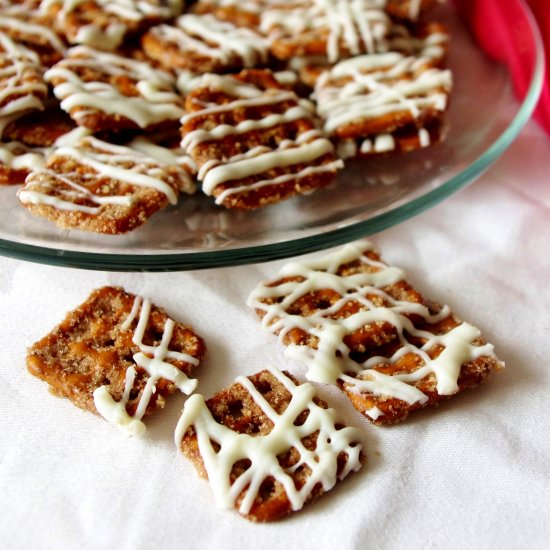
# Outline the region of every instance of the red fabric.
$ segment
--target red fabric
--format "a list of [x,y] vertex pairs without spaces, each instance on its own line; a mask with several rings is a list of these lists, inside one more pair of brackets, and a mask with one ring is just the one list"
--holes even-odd
[[550,4],[549,0],[527,0],[538,24],[544,41],[546,57],[546,75],[544,88],[535,115],[546,130],[550,135]]
[[[499,0],[455,0],[456,7],[462,15],[470,22],[470,26],[480,46],[493,58],[508,64],[518,95],[523,96],[528,88],[533,68],[531,52],[534,45],[529,38],[528,27],[529,23],[524,15],[520,5],[521,1]],[[535,112],[535,117],[550,135],[550,83],[549,79],[550,41],[550,0],[525,0],[529,5],[538,24],[544,40],[547,59],[546,66],[545,84],[539,103]]]

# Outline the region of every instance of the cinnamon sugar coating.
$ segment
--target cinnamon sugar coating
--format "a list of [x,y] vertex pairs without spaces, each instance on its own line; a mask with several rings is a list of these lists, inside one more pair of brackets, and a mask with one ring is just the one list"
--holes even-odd
[[[115,401],[120,401],[124,392],[126,372],[129,367],[135,367],[137,371],[126,408],[128,414],[133,416],[141,399],[148,376],[147,372],[135,364],[134,355],[141,350],[132,340],[137,321],[127,328],[122,326],[132,310],[135,296],[118,287],[103,287],[92,292],[86,301],[74,310],[68,313],[63,321],[49,334],[37,342],[28,350],[27,367],[30,373],[48,383],[53,394],[67,398],[78,407],[97,413],[93,393],[98,387],[105,386]],[[180,351],[200,360],[206,349],[203,341],[191,328],[176,322],[170,342],[170,348]],[[152,346],[159,345],[168,316],[160,307],[152,306],[143,342]],[[175,384],[161,377],[144,413],[148,415],[164,406],[167,397],[176,390]],[[190,363],[171,359],[172,365],[189,376],[194,368]]]

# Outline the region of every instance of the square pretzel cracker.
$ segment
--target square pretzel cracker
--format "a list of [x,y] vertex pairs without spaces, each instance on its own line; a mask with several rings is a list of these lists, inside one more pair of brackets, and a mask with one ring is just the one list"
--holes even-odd
[[204,341],[189,327],[170,319],[164,310],[152,304],[148,299],[128,293],[117,287],[104,287],[93,291],[83,304],[67,314],[65,318],[53,331],[37,342],[28,350],[27,367],[30,373],[48,383],[53,394],[67,398],[78,407],[102,415],[106,420],[131,434],[141,434],[146,430],[141,418],[163,407],[168,396],[179,390],[187,394],[194,390],[197,381],[189,377],[206,351]]
[[72,44],[81,44],[104,50],[116,50],[126,38],[146,29],[151,26],[179,15],[183,8],[183,0],[171,0],[167,2],[160,0],[133,0],[121,2],[109,0],[83,0],[67,2],[60,0],[45,0],[46,11],[55,19],[57,29],[66,36],[67,40]]
[[48,159],[43,169],[33,171],[26,179],[25,186],[18,191],[20,203],[33,214],[50,219],[60,226],[108,234],[126,233],[147,221],[150,216],[168,204],[176,204],[182,182],[179,176],[181,171],[164,160],[145,155],[142,151],[128,147],[110,144],[88,135],[72,146],[67,145],[57,148]]
[[338,422],[335,411],[315,395],[312,384],[300,384],[290,375],[271,368],[248,377],[240,376],[232,385],[205,401],[202,395],[197,394],[188,399],[176,431],[176,444],[193,463],[201,476],[208,479],[218,505],[224,508],[234,508],[247,519],[259,522],[275,521],[301,508],[307,503],[329,490],[340,480],[360,468],[364,459],[358,431]]
[[45,73],[45,80],[52,84],[55,96],[61,101],[61,108],[68,113],[78,125],[87,127],[93,132],[107,132],[114,133],[131,130],[143,130],[150,131],[176,127],[183,112],[183,103],[175,89],[175,77],[167,72],[156,69],[147,62],[125,57],[112,53],[103,52],[84,46],[77,46],[69,50],[66,57]]
[[[444,68],[446,62],[450,37],[447,27],[442,23],[435,21],[406,25],[399,23],[392,24],[388,32],[382,52],[376,53],[396,52],[406,56],[414,56],[422,58],[422,62],[425,66]],[[301,81],[309,87],[314,88],[316,82],[321,74],[331,69],[331,65],[324,58],[303,58],[296,60],[292,60],[291,64],[299,75]]]
[[351,56],[379,51],[384,47],[385,39],[392,21],[381,8],[385,2],[371,2],[331,0],[301,0],[297,2],[275,2],[260,14],[260,31],[268,37],[272,54],[277,58],[286,61],[297,57],[324,56],[330,64]]
[[311,104],[302,100],[278,81],[272,71],[255,69],[224,76],[209,74],[200,79],[186,98],[186,114],[182,119],[182,146],[197,164],[203,192],[216,197],[216,202],[230,208],[251,209],[279,201],[294,195],[307,193],[329,184],[343,164],[335,158],[333,146],[316,127]]
[[360,56],[340,62],[321,75],[316,82],[314,96],[317,102],[317,111],[324,120],[324,130],[339,143],[339,151],[342,144],[352,145],[351,151],[341,156],[358,156],[409,150],[426,147],[439,138],[452,86],[452,72],[433,67],[430,58],[402,55],[398,51]]
[[484,342],[477,328],[455,316],[449,309],[427,300],[407,282],[401,269],[386,265],[369,242],[348,245],[322,258],[304,263],[288,264],[273,279],[259,285],[250,295],[248,303],[261,316],[264,328],[277,335],[287,347],[288,356],[306,365],[308,379],[320,382],[338,384],[359,411],[376,424],[401,422],[414,410],[430,405],[484,382],[492,372],[501,370],[503,365],[494,354],[493,346]]
[[236,26],[229,22],[220,20],[209,14],[200,15],[186,14],[177,19],[174,25],[158,25],[149,30],[142,38],[143,49],[148,56],[162,64],[167,69],[183,69],[194,73],[215,72],[227,72],[266,64],[268,60],[268,52],[266,40],[251,29]]

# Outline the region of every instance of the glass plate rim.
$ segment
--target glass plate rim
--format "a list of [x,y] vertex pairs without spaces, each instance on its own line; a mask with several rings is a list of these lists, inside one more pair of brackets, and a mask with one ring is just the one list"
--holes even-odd
[[369,219],[355,222],[347,226],[308,236],[295,238],[286,241],[221,250],[178,253],[149,253],[108,254],[96,252],[73,251],[15,242],[0,238],[0,255],[26,261],[56,266],[105,271],[141,271],[148,272],[197,270],[259,263],[281,259],[326,249],[375,233],[402,222],[434,206],[459,190],[471,183],[502,155],[528,121],[536,107],[543,88],[545,71],[545,56],[543,43],[539,28],[530,9],[524,0],[516,0],[527,18],[535,47],[534,56],[534,69],[529,86],[516,114],[506,129],[472,164],[440,186],[388,212],[384,212]]

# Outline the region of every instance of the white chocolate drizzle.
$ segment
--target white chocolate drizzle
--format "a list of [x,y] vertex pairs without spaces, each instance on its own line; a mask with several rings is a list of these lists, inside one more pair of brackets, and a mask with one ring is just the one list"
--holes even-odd
[[388,16],[379,7],[384,5],[384,1],[346,0],[313,0],[309,2],[298,2],[297,6],[288,3],[265,10],[261,14],[260,29],[269,36],[270,40],[274,41],[286,36],[293,36],[311,30],[318,31],[325,28],[328,32],[327,45],[327,55],[329,62],[333,63],[345,56],[342,47],[352,55],[358,55],[365,52],[373,52],[379,49],[379,45],[386,36],[390,22]]
[[326,138],[320,138],[311,142],[295,147],[266,152],[257,156],[236,160],[231,160],[225,164],[219,165],[210,169],[203,178],[203,190],[209,196],[218,185],[227,181],[244,179],[251,176],[263,173],[275,167],[283,167],[310,162],[334,150],[332,145]]
[[451,71],[427,67],[423,58],[407,57],[395,52],[376,54],[368,54],[340,62],[328,71],[322,74],[317,81],[314,94],[317,104],[318,113],[325,118],[324,128],[327,133],[332,134],[338,129],[361,120],[374,119],[397,113],[407,112],[415,119],[426,110],[444,111],[447,106],[448,97],[452,83]]
[[[374,248],[371,243],[347,245],[323,258],[304,263],[291,263],[284,267],[275,278],[260,285],[249,296],[248,305],[263,314],[262,325],[266,330],[279,335],[281,342],[292,329],[299,328],[317,339],[316,347],[289,345],[285,351],[286,356],[308,367],[307,378],[314,381],[333,384],[340,380],[355,392],[367,392],[373,395],[397,398],[410,404],[427,401],[426,395],[413,385],[431,374],[436,377],[436,391],[441,395],[450,395],[458,391],[457,381],[463,364],[483,356],[494,357],[493,346],[489,344],[478,345],[474,342],[480,335],[479,329],[464,321],[444,334],[434,334],[426,330],[417,329],[408,318],[411,314],[420,315],[429,325],[442,320],[450,315],[449,307],[445,307],[435,314],[430,313],[426,305],[393,299],[383,289],[404,279],[404,271],[370,259],[366,253]],[[344,342],[345,337],[367,325],[386,322],[393,325],[401,347],[390,357],[374,356],[360,364],[350,357],[350,350]],[[335,303],[308,316],[287,313],[287,308],[309,292],[331,289],[342,297]],[[418,359],[419,366],[414,372],[388,375],[377,371],[375,367],[391,365],[406,354],[414,354]],[[373,267],[377,271],[344,276],[336,273],[339,266],[357,259]],[[335,320],[330,317],[350,302],[360,303],[363,309],[347,317]],[[442,346],[443,350],[437,358],[429,358],[428,351],[436,346]],[[407,335],[425,341],[420,348],[408,342]],[[369,297],[374,295],[383,299],[384,307],[375,305]],[[273,286],[274,281],[293,276],[298,279]],[[365,412],[374,418],[382,413],[378,410]]]
[[[165,121],[178,120],[183,114],[180,98],[175,91],[175,79],[169,74],[154,68],[145,62],[130,59],[113,54],[90,49],[84,46],[78,46],[69,50],[69,55],[46,72],[44,76],[47,82],[58,82],[54,87],[54,93],[61,102],[61,108],[70,113],[77,123],[81,123],[83,118],[94,112],[100,112],[115,116],[122,116],[132,121],[142,129]],[[134,80],[138,95],[129,97],[120,92],[115,86],[107,82],[83,80],[77,73],[86,69],[97,71],[107,78],[120,76]]]
[[145,426],[142,419],[152,397],[156,390],[156,384],[161,379],[169,380],[182,392],[187,395],[193,392],[197,384],[197,380],[188,378],[186,374],[167,361],[170,360],[183,361],[195,366],[198,364],[198,359],[187,354],[169,349],[175,322],[169,317],[166,321],[161,342],[155,346],[145,345],[143,339],[148,324],[151,310],[151,303],[148,299],[144,299],[140,296],[136,296],[131,312],[121,325],[120,330],[125,331],[130,329],[134,320],[138,319],[137,325],[133,333],[132,341],[140,350],[132,357],[136,365],[147,372],[148,377],[135,413],[132,417],[127,413],[126,409],[137,373],[135,366],[129,367],[126,372],[125,387],[121,400],[116,402],[110,394],[107,386],[100,386],[93,393],[94,403],[99,413],[108,421],[130,435],[142,435],[145,431]]
[[[197,436],[200,454],[217,504],[223,508],[234,508],[238,498],[244,492],[239,508],[240,513],[245,514],[250,512],[262,483],[270,476],[282,485],[294,511],[301,509],[316,485],[320,484],[325,492],[330,490],[336,482],[361,467],[361,446],[358,442],[359,436],[357,429],[349,427],[336,429],[336,412],[332,409],[325,409],[314,403],[315,388],[309,383],[297,385],[278,370],[270,367],[269,371],[291,394],[291,401],[281,415],[275,411],[247,377],[240,376],[235,381],[242,385],[273,424],[270,434],[255,436],[237,433],[215,421],[207,407],[203,396],[199,394],[192,395],[186,402],[175,432],[175,444],[179,448],[187,429],[192,426]],[[277,456],[295,447],[301,458],[288,472],[278,462]],[[311,472],[305,484],[297,490],[290,473],[303,465],[307,466]],[[230,476],[233,465],[242,458],[250,460],[250,467],[231,484]],[[302,444],[302,439],[318,431],[316,450],[309,450]],[[337,458],[340,453],[346,453],[347,459],[344,469],[338,475],[337,468]],[[295,425],[296,418],[305,410],[310,412],[302,425]],[[219,450],[214,449],[212,442],[219,444]]]

